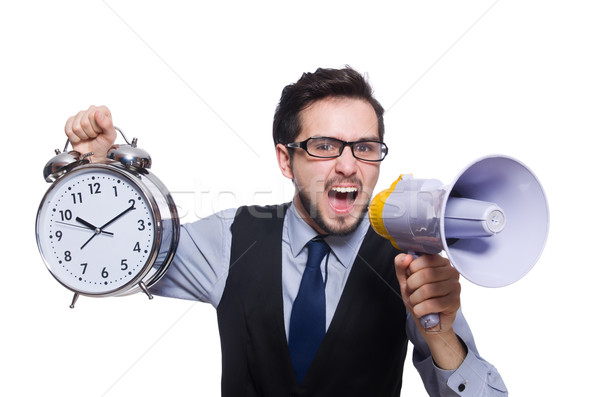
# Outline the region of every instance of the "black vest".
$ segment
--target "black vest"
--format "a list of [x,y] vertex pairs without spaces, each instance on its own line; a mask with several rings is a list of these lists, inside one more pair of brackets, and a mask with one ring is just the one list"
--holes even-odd
[[283,315],[282,280],[281,260],[282,256],[282,231],[285,206],[243,207],[239,209],[232,226],[232,247],[229,273],[223,295],[217,310],[222,352],[222,395],[228,397],[261,396],[283,397],[290,396],[378,396],[398,396],[401,388],[403,366],[406,354],[407,340],[405,330],[406,312],[400,294],[393,263],[396,252],[390,243],[369,229],[355,261],[330,326],[303,383],[299,386],[295,377],[287,345]]

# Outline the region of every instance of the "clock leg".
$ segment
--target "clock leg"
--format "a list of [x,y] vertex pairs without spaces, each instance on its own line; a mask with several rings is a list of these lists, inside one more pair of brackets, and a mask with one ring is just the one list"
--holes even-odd
[[79,294],[77,293],[75,293],[72,300],[70,307],[72,310],[75,306],[75,302],[76,303],[79,296]]
[[139,285],[143,292],[147,295],[149,299],[153,299],[153,296],[152,296],[144,282],[140,282]]

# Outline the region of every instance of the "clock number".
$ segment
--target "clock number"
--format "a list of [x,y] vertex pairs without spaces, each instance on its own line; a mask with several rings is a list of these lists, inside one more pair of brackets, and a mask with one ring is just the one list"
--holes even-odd
[[138,222],[140,226],[139,228],[138,226],[138,230],[141,231],[145,230],[145,224],[143,220],[138,220]]
[[112,186],[112,189],[113,187],[115,197],[118,197],[117,186]]
[[128,199],[128,203],[130,203],[131,207],[129,207],[133,210],[137,209],[135,207],[135,201],[134,199],[130,199],[129,201]]
[[82,195],[79,191],[78,193],[72,193],[71,195],[73,199],[73,204],[82,203]]
[[68,209],[64,211],[62,210],[59,211],[61,217],[61,221],[70,220],[72,219],[72,212]]
[[126,259],[122,259],[121,262],[121,270],[127,270],[128,266],[126,262],[127,261]]
[[106,270],[106,268],[105,266],[102,270],[101,275],[104,278],[108,278],[109,274]]
[[57,238],[59,242],[62,238],[62,231],[58,230],[55,233],[56,238],[57,236]]
[[139,242],[136,242],[135,247],[134,245],[133,251],[138,252],[138,253],[142,251],[141,250]]
[[81,263],[83,264],[79,265],[83,267],[82,275],[83,273],[84,275],[87,268],[87,265],[89,264],[86,263]]
[[64,260],[68,262],[71,261],[72,257],[71,256],[71,252],[69,251],[65,251],[64,256]]
[[97,183],[89,184],[88,183],[88,187],[90,188],[90,194],[97,194],[101,193],[100,188],[100,183],[96,182]]

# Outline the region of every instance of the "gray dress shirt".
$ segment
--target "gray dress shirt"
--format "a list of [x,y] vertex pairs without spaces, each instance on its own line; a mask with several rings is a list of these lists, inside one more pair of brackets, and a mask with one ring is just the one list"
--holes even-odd
[[[230,228],[237,209],[229,209],[181,227],[180,241],[175,257],[166,274],[152,289],[152,293],[162,296],[206,302],[218,306],[223,293],[230,265],[231,237]],[[406,332],[413,345],[413,363],[420,374],[429,394],[437,396],[507,396],[506,388],[497,370],[490,364],[480,357],[476,349],[472,334],[460,309],[454,324],[454,330],[468,348],[467,357],[459,368],[453,371],[441,370],[433,361],[427,345],[421,336],[413,319],[407,312]],[[288,334],[291,309],[298,290],[308,254],[305,244],[318,234],[299,216],[294,204],[290,206],[285,216],[282,237],[282,280],[285,329]],[[324,258],[321,267],[326,285],[326,327],[330,324],[359,249],[369,226],[369,220],[364,218],[355,232],[347,236],[329,236],[324,239],[331,248],[331,253]]]

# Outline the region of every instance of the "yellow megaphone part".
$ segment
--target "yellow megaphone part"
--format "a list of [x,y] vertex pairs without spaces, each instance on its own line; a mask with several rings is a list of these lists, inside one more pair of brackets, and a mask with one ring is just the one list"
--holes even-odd
[[401,250],[398,246],[394,238],[390,235],[385,226],[383,216],[383,209],[386,201],[390,195],[395,189],[398,182],[403,178],[404,174],[401,174],[397,180],[393,182],[390,188],[382,191],[375,196],[371,202],[368,209],[369,218],[374,231],[383,237],[389,240],[395,248]]

